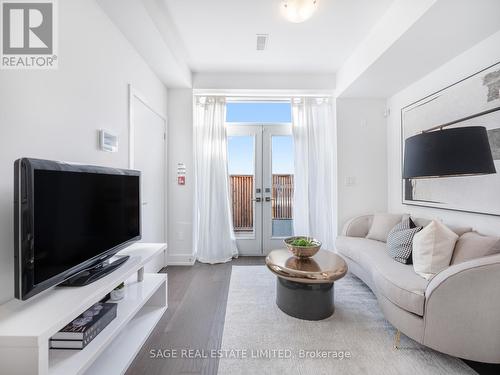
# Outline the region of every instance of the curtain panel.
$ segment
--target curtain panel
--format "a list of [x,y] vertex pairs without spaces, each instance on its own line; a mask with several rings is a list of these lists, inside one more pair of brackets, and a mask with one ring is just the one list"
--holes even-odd
[[232,224],[229,187],[229,180],[227,168],[227,142],[225,124],[226,105],[224,98],[216,97],[196,97],[194,112],[194,163],[195,185],[193,228],[193,243],[198,261],[211,264],[229,261],[238,254]]
[[331,98],[293,98],[292,103],[292,124],[294,140],[295,184],[293,221],[294,220],[294,235],[306,235],[314,237],[322,242],[327,250],[333,250],[337,231],[336,212],[336,128],[333,104]]

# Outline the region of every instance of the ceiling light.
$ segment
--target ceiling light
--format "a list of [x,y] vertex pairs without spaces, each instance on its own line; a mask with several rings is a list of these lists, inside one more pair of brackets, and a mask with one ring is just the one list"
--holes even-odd
[[282,0],[281,9],[283,16],[289,21],[295,23],[300,23],[305,21],[311,17],[316,10],[318,5],[318,0]]

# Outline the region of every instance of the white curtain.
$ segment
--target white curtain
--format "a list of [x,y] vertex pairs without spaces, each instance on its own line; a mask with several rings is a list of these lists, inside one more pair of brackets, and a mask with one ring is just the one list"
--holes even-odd
[[295,185],[293,218],[295,235],[309,235],[323,242],[323,248],[333,251],[337,228],[335,211],[336,207],[336,136],[333,104],[331,98],[293,98],[292,103],[292,122],[293,126],[295,171],[294,181]]
[[237,256],[237,249],[232,224],[227,166],[227,144],[225,126],[225,119],[226,107],[224,98],[216,97],[197,97],[194,112],[194,156],[195,190],[193,228],[193,242],[197,259],[201,262],[212,264],[226,262]]

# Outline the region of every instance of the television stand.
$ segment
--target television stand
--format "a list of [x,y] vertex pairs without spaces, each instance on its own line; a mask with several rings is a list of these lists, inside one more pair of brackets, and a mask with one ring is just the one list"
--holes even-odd
[[[135,243],[122,250],[117,255],[130,255],[130,259],[113,272],[89,285],[76,288],[52,288],[26,301],[22,301],[14,299],[0,306],[0,373],[11,375],[71,375],[124,374],[167,309],[167,274],[142,272],[147,265],[166,250],[167,245],[163,243]],[[117,315],[83,350],[72,350],[50,349],[50,338],[57,332],[93,305],[100,301],[118,285],[125,281],[125,297],[117,303]]]
[[105,260],[86,269],[85,269],[61,283],[60,286],[69,286],[71,287],[84,286],[96,281],[112,272],[119,267],[128,260],[131,256],[126,255],[122,256],[118,256],[116,260],[110,262],[109,259]]

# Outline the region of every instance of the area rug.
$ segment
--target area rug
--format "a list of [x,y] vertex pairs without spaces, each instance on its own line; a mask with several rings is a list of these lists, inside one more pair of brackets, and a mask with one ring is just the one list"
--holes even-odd
[[401,349],[393,351],[394,328],[385,320],[374,295],[365,284],[350,273],[335,283],[335,312],[330,318],[320,321],[304,321],[286,315],[275,305],[275,277],[265,266],[233,266],[230,283],[221,350],[217,353],[220,357],[218,375],[251,374],[383,374],[398,374],[424,375],[433,374],[476,374],[459,359],[430,350],[401,334]]

